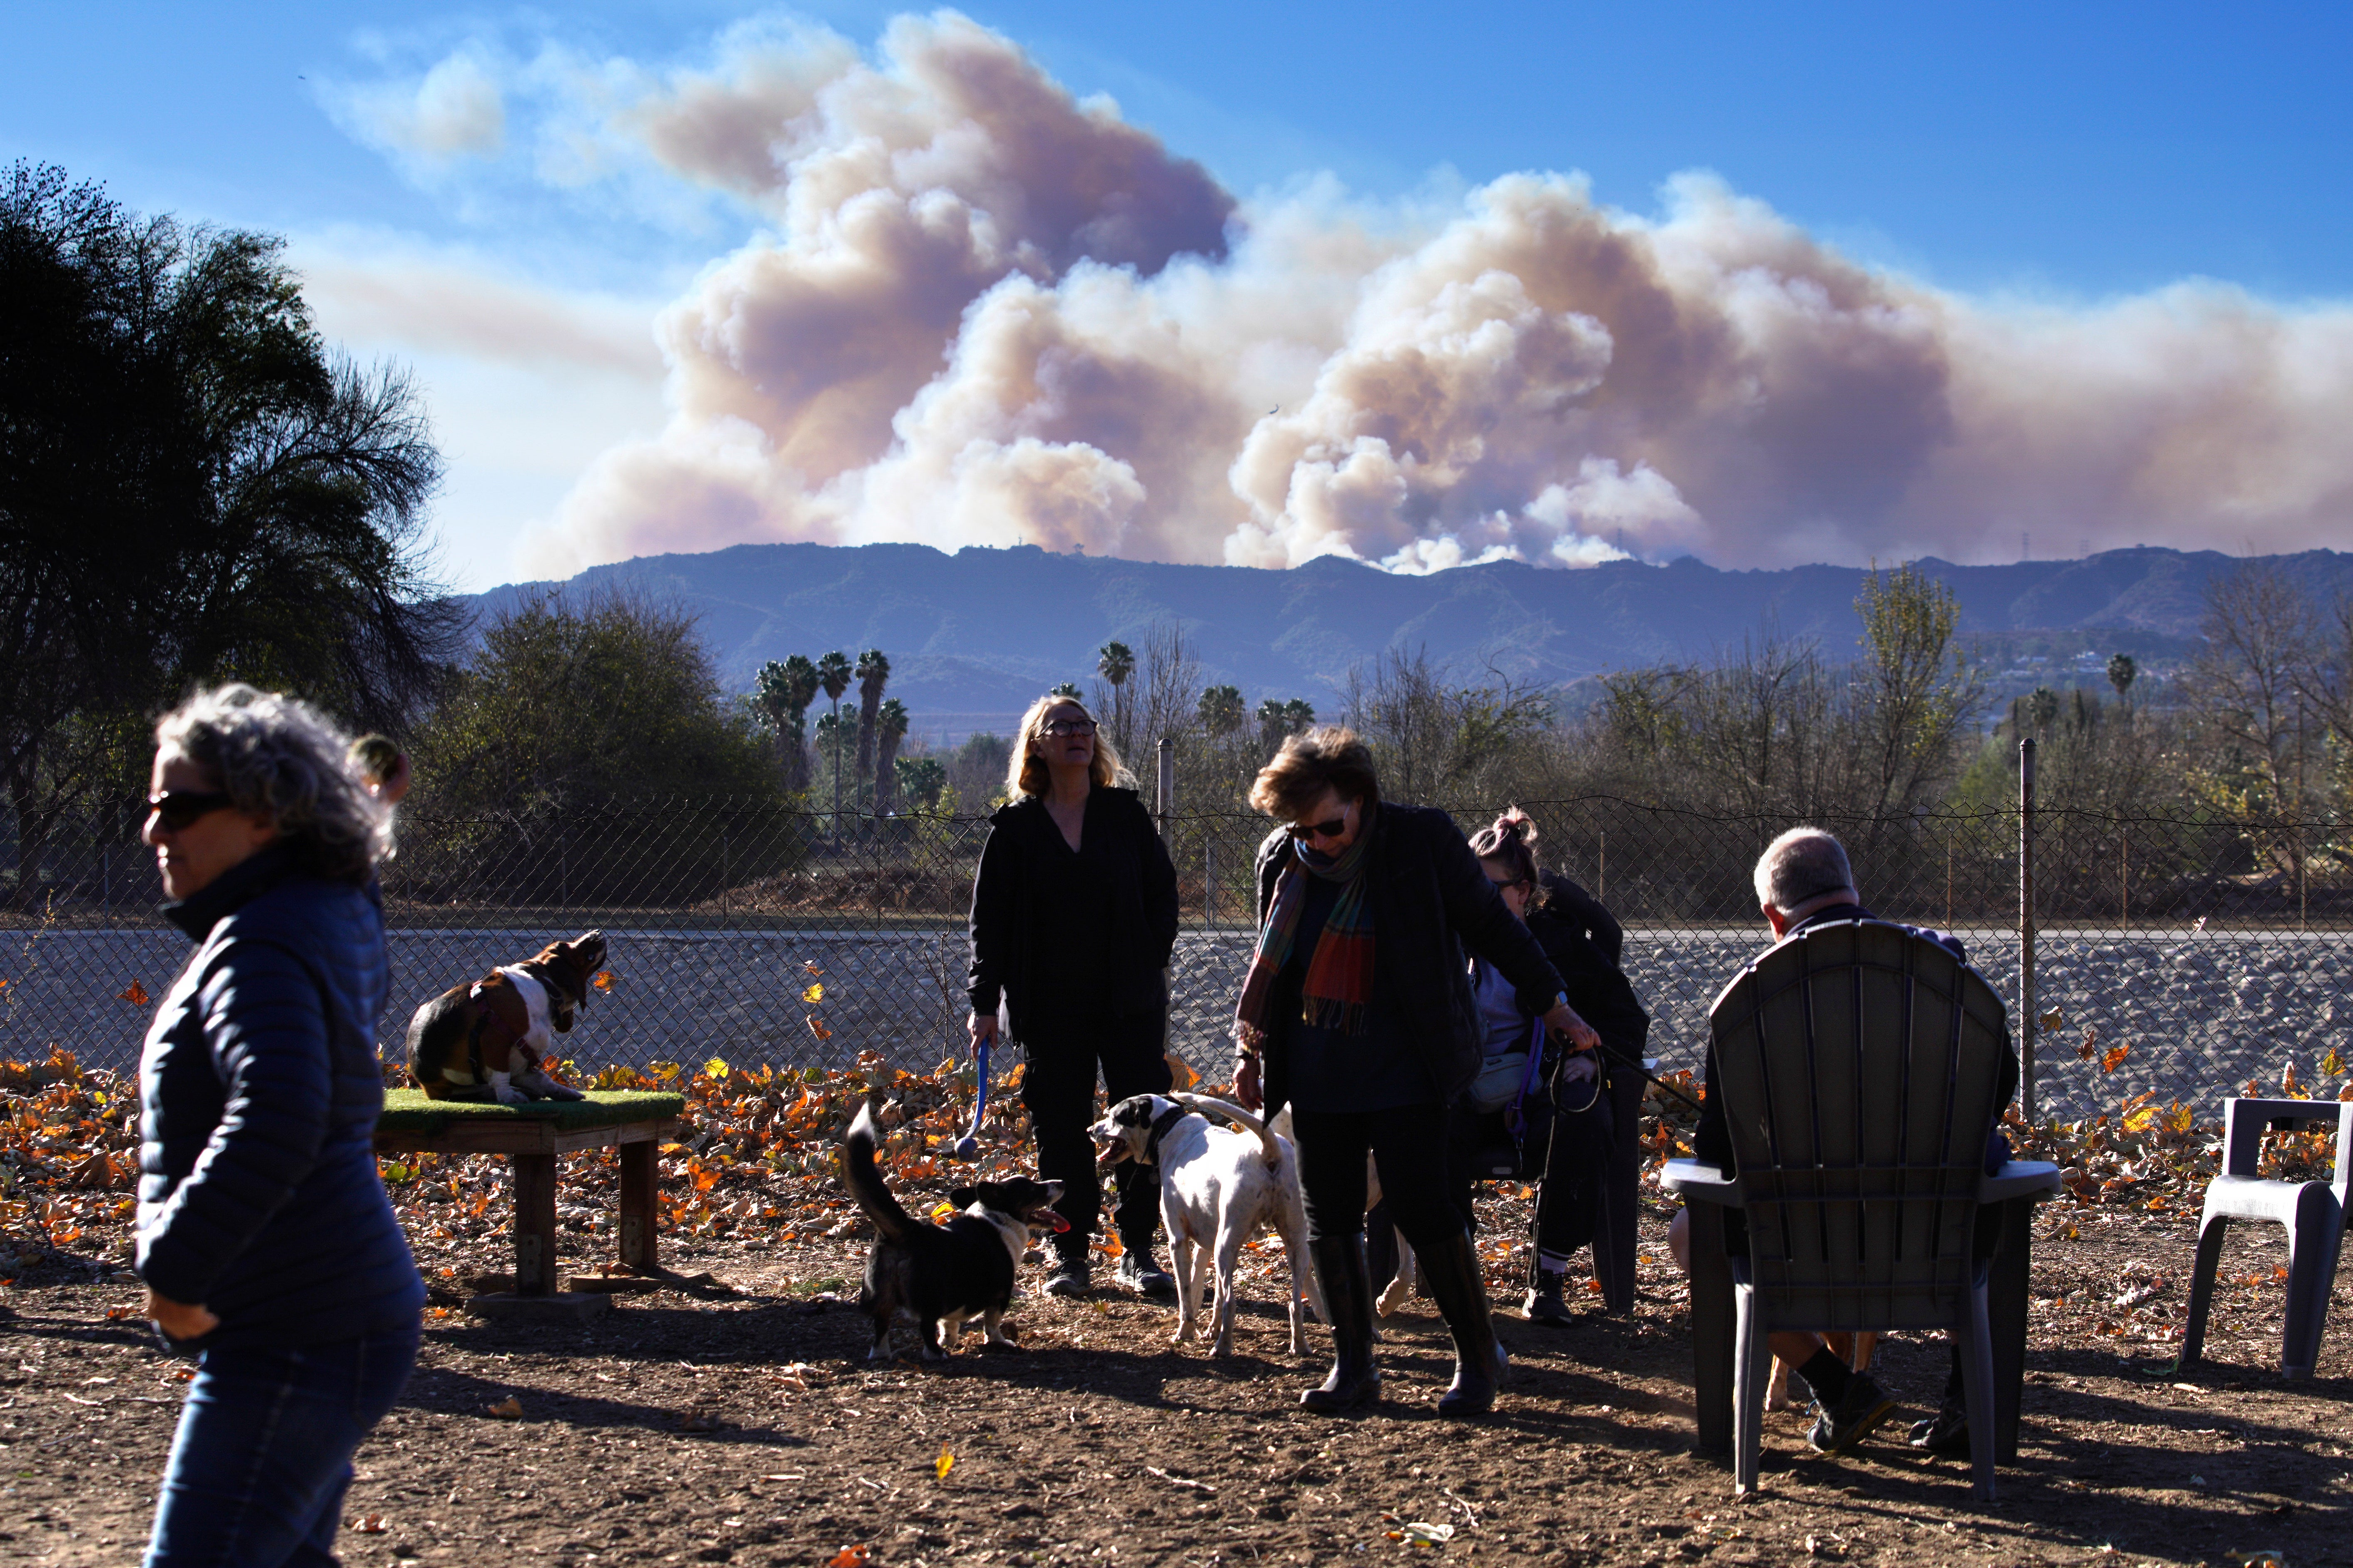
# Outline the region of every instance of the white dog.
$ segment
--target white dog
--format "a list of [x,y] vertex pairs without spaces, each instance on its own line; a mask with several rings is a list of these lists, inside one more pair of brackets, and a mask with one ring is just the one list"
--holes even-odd
[[[1169,1240],[1179,1311],[1175,1343],[1198,1336],[1204,1258],[1214,1261],[1216,1329],[1212,1354],[1230,1354],[1235,1272],[1242,1245],[1270,1226],[1281,1236],[1290,1265],[1289,1320],[1291,1353],[1306,1354],[1303,1304],[1312,1304],[1319,1319],[1328,1316],[1312,1270],[1304,1267],[1307,1228],[1296,1151],[1290,1141],[1242,1109],[1223,1101],[1182,1093],[1168,1096],[1143,1095],[1122,1100],[1089,1130],[1110,1163],[1124,1157],[1159,1167],[1163,1218]],[[1239,1131],[1214,1125],[1203,1112],[1216,1112],[1246,1131]]]

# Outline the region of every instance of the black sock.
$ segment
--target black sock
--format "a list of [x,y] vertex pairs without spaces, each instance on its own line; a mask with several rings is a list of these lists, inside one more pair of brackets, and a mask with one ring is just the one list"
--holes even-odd
[[1797,1370],[1817,1399],[1826,1407],[1836,1406],[1844,1396],[1852,1375],[1851,1371],[1834,1352],[1825,1347],[1817,1352]]
[[1945,1406],[1958,1409],[1964,1406],[1966,1400],[1960,1346],[1956,1342],[1951,1345],[1950,1363],[1942,1401]]

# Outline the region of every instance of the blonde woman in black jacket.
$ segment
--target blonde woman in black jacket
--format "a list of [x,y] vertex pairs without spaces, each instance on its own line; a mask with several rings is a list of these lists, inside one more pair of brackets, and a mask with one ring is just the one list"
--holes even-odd
[[[1072,698],[1039,698],[1024,717],[1007,785],[1012,803],[994,814],[976,879],[970,911],[969,1026],[974,1051],[997,1035],[1001,1000],[1011,1035],[1029,1058],[1020,1090],[1036,1137],[1039,1175],[1064,1184],[1059,1207],[1071,1227],[1053,1237],[1059,1258],[1044,1283],[1049,1294],[1075,1297],[1091,1288],[1089,1253],[1102,1208],[1094,1152],[1086,1130],[1094,1116],[1098,1075],[1111,1100],[1170,1089],[1171,1073],[1164,1053],[1167,1002],[1165,972],[1178,927],[1175,870],[1150,816],[1132,789],[1115,787],[1120,762],[1084,706]],[[1114,1167],[1120,1285],[1153,1295],[1173,1291],[1173,1280],[1153,1259],[1159,1214],[1158,1170],[1125,1160]]]

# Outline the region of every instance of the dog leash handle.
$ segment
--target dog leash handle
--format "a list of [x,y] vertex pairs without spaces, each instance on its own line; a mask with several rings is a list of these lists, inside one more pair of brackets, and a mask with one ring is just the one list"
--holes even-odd
[[956,1157],[967,1160],[976,1158],[978,1146],[977,1141],[986,1109],[990,1078],[991,1042],[985,1038],[978,1043],[976,1053],[976,1097],[970,1131],[954,1148]]

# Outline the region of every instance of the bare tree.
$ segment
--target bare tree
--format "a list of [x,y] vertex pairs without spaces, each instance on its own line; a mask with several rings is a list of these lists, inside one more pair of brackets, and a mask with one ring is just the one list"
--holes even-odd
[[[1162,737],[1181,740],[1195,725],[1197,695],[1202,686],[1198,663],[1186,645],[1180,623],[1172,617],[1155,621],[1144,635],[1140,661],[1141,689],[1135,707],[1134,745],[1138,752],[1155,747]],[[1139,778],[1148,776],[1152,765],[1138,754],[1126,759]]]
[[2207,588],[2202,647],[2191,661],[2183,682],[2184,697],[2215,751],[2205,771],[2211,797],[2246,816],[2275,818],[2288,812],[2294,793],[2298,747],[2300,675],[2315,667],[2323,632],[2311,598],[2277,563],[2253,560]]

